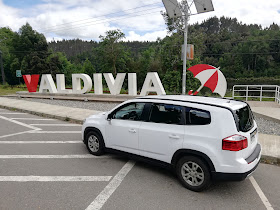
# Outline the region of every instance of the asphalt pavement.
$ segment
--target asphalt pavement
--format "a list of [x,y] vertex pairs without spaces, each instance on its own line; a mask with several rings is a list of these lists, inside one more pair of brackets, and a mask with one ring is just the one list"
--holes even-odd
[[9,111],[5,109],[0,109],[0,209],[10,209],[14,210],[33,209],[117,209],[125,210],[130,209],[239,209],[280,209],[280,183],[279,179],[280,167],[271,165],[261,164],[250,178],[240,182],[224,182],[214,183],[207,191],[196,193],[185,189],[178,181],[176,177],[171,171],[152,165],[109,154],[99,157],[90,155],[81,140],[81,125],[58,120],[41,117],[25,113]]

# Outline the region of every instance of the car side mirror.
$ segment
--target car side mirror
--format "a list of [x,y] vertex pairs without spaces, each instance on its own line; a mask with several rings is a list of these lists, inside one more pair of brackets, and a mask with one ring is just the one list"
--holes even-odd
[[107,120],[110,121],[112,120],[113,114],[111,113],[109,113],[107,117]]

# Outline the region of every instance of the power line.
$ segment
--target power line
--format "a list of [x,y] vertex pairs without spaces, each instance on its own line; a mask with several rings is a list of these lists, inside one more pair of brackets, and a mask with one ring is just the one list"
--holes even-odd
[[220,43],[231,43],[229,44],[239,43],[254,42],[260,42],[275,41],[280,41],[280,39],[265,39],[263,40],[248,40],[232,41],[227,41],[215,42],[205,43],[203,44],[208,45]]
[[[62,26],[63,27],[68,27],[67,25],[74,23],[78,23],[79,26],[80,23],[77,22],[87,21],[82,24],[84,24],[89,23],[93,21],[94,22],[99,21],[97,20],[91,20],[94,18],[98,18],[96,19],[103,17],[109,16],[121,13],[133,10],[146,7],[149,6],[157,5],[160,3],[155,3],[153,4],[149,4],[133,8],[132,8],[125,10],[112,13],[110,13],[100,16],[98,16],[86,19],[70,22],[61,24],[51,27],[40,29],[44,31],[55,29],[58,27]],[[158,8],[162,8],[162,6],[160,7],[155,7]],[[143,12],[141,11],[135,11],[138,12]],[[77,24],[74,24],[74,26],[77,25]],[[147,10],[142,10],[145,11]],[[105,19],[100,19],[103,20]],[[130,14],[132,14],[131,12]]]
[[[66,28],[61,28],[48,31],[51,32],[55,32],[53,33],[57,32],[62,31],[66,29],[68,30],[72,30],[83,27],[92,25],[96,25],[108,22],[111,22],[119,20],[130,17],[134,18],[133,17],[141,16],[149,14],[151,14],[155,13],[155,11],[151,11],[153,12],[139,14],[135,15],[134,13],[130,13],[129,15],[123,15],[118,18],[104,19],[98,20],[96,21],[92,21],[92,23],[90,23],[78,25],[76,27]],[[160,8],[162,7],[157,7],[147,10],[142,11],[140,12],[145,12],[151,10],[155,10]]]
[[[116,14],[127,11],[133,10],[138,8],[147,7],[145,6],[150,6],[155,5],[160,3],[155,3],[153,4],[149,4],[133,8],[132,8],[125,10],[120,11],[112,13],[108,13],[104,15],[100,16],[96,16],[91,18],[84,19],[71,22],[69,22],[61,24],[54,26],[55,27],[63,25],[71,24],[72,23],[79,22],[92,19],[95,18],[104,17],[110,15]],[[54,27],[49,27],[44,29],[46,29],[46,30]]]
[[280,54],[280,52],[246,52],[242,53],[215,53],[205,54],[201,54],[205,56],[206,55],[267,55]]

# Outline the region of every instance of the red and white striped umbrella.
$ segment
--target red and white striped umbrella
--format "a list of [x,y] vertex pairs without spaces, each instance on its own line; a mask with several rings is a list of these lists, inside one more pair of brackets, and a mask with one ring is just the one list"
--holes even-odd
[[213,93],[217,93],[222,97],[224,97],[226,92],[227,87],[227,83],[225,78],[222,72],[217,68],[213,66],[205,64],[199,64],[189,68],[188,70],[192,72],[195,78],[199,79],[201,83],[201,86],[192,94],[192,91],[189,92],[189,94],[195,95],[201,90],[204,86],[210,88]]

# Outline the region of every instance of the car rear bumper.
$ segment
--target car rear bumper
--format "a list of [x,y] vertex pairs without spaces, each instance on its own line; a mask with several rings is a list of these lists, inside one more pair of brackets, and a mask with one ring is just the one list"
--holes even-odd
[[232,173],[216,172],[212,172],[212,178],[213,180],[226,181],[241,181],[243,180],[252,174],[256,169],[260,161],[261,151],[261,146],[262,145],[258,144],[255,149],[253,153],[246,159],[247,164],[255,164],[255,166],[251,169],[243,173]]
[[241,181],[245,179],[255,171],[260,161],[255,165],[255,167],[254,168],[247,172],[243,173],[228,173],[216,172],[212,172],[212,179],[218,181]]

